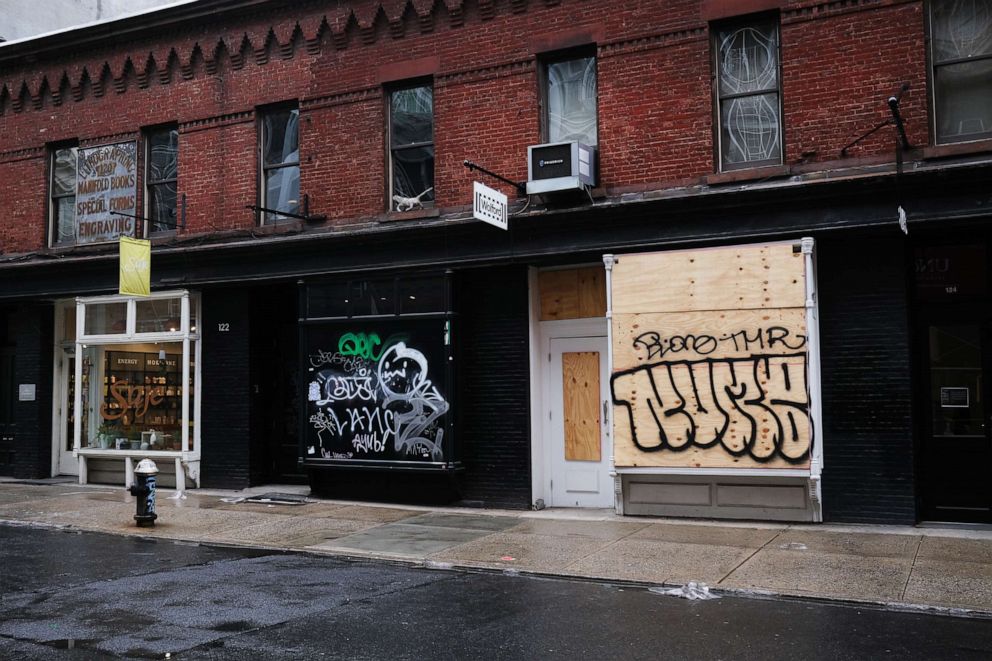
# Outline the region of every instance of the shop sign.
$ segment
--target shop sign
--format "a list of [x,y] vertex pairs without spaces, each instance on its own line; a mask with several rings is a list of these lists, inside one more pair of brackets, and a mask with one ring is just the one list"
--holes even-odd
[[969,388],[965,387],[940,387],[940,404],[942,408],[969,408]]
[[137,147],[136,142],[126,142],[78,150],[75,210],[77,244],[95,243],[112,241],[123,235],[135,236],[135,221],[133,217],[111,214],[115,212],[136,215]]
[[109,352],[109,369],[113,371],[145,371],[145,354],[132,352]]
[[146,296],[150,295],[150,269],[151,247],[150,241],[121,236],[119,240],[120,245],[119,286],[119,293],[123,295]]
[[508,230],[508,199],[506,195],[479,182],[474,182],[473,211],[473,217],[487,223],[504,230]]
[[145,369],[150,372],[154,371],[179,372],[179,355],[166,355],[165,359],[160,359],[156,354],[145,354]]
[[18,397],[18,401],[36,401],[36,384],[19,384]]

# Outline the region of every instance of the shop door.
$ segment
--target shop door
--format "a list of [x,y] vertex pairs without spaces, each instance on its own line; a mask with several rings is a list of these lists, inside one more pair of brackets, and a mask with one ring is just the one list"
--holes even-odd
[[73,411],[74,397],[75,365],[74,349],[62,349],[58,373],[59,377],[56,386],[56,417],[58,424],[54,434],[56,443],[58,447],[58,470],[59,474],[74,475],[78,474],[78,460],[73,457],[74,427]]
[[606,440],[608,427],[604,414],[608,402],[607,337],[550,339],[550,453],[550,479],[551,507],[570,507],[608,508],[614,505],[613,484],[609,474],[609,458]]
[[985,324],[943,322],[929,324],[926,329],[927,355],[928,406],[920,466],[922,481],[923,518],[932,521],[946,521],[992,523],[992,444],[990,440],[990,417],[992,410],[988,405],[986,389],[989,375],[990,341],[989,326]]

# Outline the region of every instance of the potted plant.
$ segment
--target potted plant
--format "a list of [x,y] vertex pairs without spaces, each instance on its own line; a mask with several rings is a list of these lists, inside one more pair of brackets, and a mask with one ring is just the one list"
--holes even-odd
[[114,439],[117,435],[117,426],[108,421],[105,421],[98,427],[97,434],[99,445],[102,449],[107,449],[111,447]]

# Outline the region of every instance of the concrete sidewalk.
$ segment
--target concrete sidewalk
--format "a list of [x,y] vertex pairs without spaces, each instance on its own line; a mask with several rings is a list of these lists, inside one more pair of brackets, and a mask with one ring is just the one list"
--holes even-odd
[[249,502],[243,499],[263,491],[287,492],[285,486],[240,492],[186,491],[186,499],[176,500],[170,490],[159,491],[157,525],[153,528],[137,528],[133,522],[134,500],[122,487],[66,484],[42,485],[0,480],[0,521],[63,527],[127,535],[406,562],[436,567],[459,567],[514,571],[652,585],[682,585],[690,581],[702,582],[721,592],[751,592],[909,607],[925,607],[992,616],[992,531],[876,526],[796,525],[619,517],[608,511],[547,510],[539,512],[360,504],[309,498],[297,505]]

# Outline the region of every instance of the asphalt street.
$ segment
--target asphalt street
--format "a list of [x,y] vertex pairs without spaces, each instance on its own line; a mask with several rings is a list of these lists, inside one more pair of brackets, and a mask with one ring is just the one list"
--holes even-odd
[[689,601],[628,586],[435,569],[287,554],[0,524],[0,659],[166,658],[179,659],[523,659],[543,658],[634,659],[987,659],[992,657],[992,620],[889,611],[801,601],[727,597],[711,601]]

